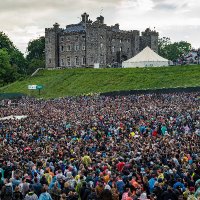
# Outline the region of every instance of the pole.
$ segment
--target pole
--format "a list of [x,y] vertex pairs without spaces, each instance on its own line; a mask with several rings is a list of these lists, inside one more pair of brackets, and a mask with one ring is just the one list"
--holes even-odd
[[87,16],[85,13],[85,67],[87,67],[87,46],[86,48],[87,44],[87,20],[86,22],[87,18]]
[[200,62],[199,63],[200,53],[200,47],[197,51],[197,64],[199,64]]

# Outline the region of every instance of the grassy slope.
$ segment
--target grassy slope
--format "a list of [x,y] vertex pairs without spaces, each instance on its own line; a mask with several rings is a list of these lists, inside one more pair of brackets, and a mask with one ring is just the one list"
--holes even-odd
[[200,66],[180,66],[178,67],[147,68],[119,69],[76,69],[54,70],[53,71],[47,70],[41,71],[35,76],[22,81],[18,81],[12,84],[2,88],[0,88],[0,93],[6,93],[17,92],[29,94],[33,95],[38,96],[38,91],[28,91],[27,86],[31,84],[41,84],[45,87],[42,92],[41,96],[47,98],[86,94],[92,92],[105,92],[125,90],[163,88],[181,87],[194,86],[200,86]]

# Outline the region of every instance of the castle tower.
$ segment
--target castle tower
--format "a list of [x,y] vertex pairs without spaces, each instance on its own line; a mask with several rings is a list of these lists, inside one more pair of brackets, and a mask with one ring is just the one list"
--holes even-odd
[[53,28],[46,28],[45,31],[45,51],[46,57],[45,55],[46,61],[46,68],[54,68],[59,67],[59,50],[58,39],[58,35],[61,31],[62,29],[59,28],[59,24],[57,23],[56,22],[53,26]]
[[144,48],[148,46],[153,50],[156,52],[158,52],[158,35],[159,37],[158,31],[157,33],[154,29],[153,31],[149,28],[147,28],[143,33],[142,31],[142,36],[140,38],[140,51],[144,49]]
[[89,22],[89,16],[86,12],[81,15],[82,19],[82,22],[87,23]]

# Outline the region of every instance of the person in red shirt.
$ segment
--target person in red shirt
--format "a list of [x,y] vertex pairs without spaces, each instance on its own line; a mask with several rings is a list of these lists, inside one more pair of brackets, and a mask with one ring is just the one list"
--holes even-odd
[[125,166],[125,162],[120,161],[116,166],[119,172],[121,172],[122,171],[124,166]]

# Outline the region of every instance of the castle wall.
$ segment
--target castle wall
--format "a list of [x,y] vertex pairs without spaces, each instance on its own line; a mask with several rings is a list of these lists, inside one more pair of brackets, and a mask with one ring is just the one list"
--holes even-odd
[[59,58],[58,35],[62,30],[63,29],[60,29],[58,24],[54,24],[54,28],[46,28],[45,31],[45,54],[46,68],[55,68],[59,66]]
[[[78,24],[68,25],[64,31],[64,29],[60,29],[58,24],[54,24],[54,28],[45,29],[45,43],[46,63],[46,67],[50,68],[61,67],[93,67],[95,63],[99,63],[100,67],[104,67],[108,65],[112,65],[114,63],[120,63],[126,60],[131,58],[137,54],[148,45],[151,48],[156,52],[158,51],[158,33],[147,28],[144,33],[143,31],[140,37],[140,32],[136,30],[130,31],[123,31],[119,29],[118,23],[113,26],[107,26],[104,22],[104,18],[100,15],[95,22],[90,21],[88,13],[84,13],[82,16],[82,22]],[[85,23],[87,23],[86,30],[85,29]]]

